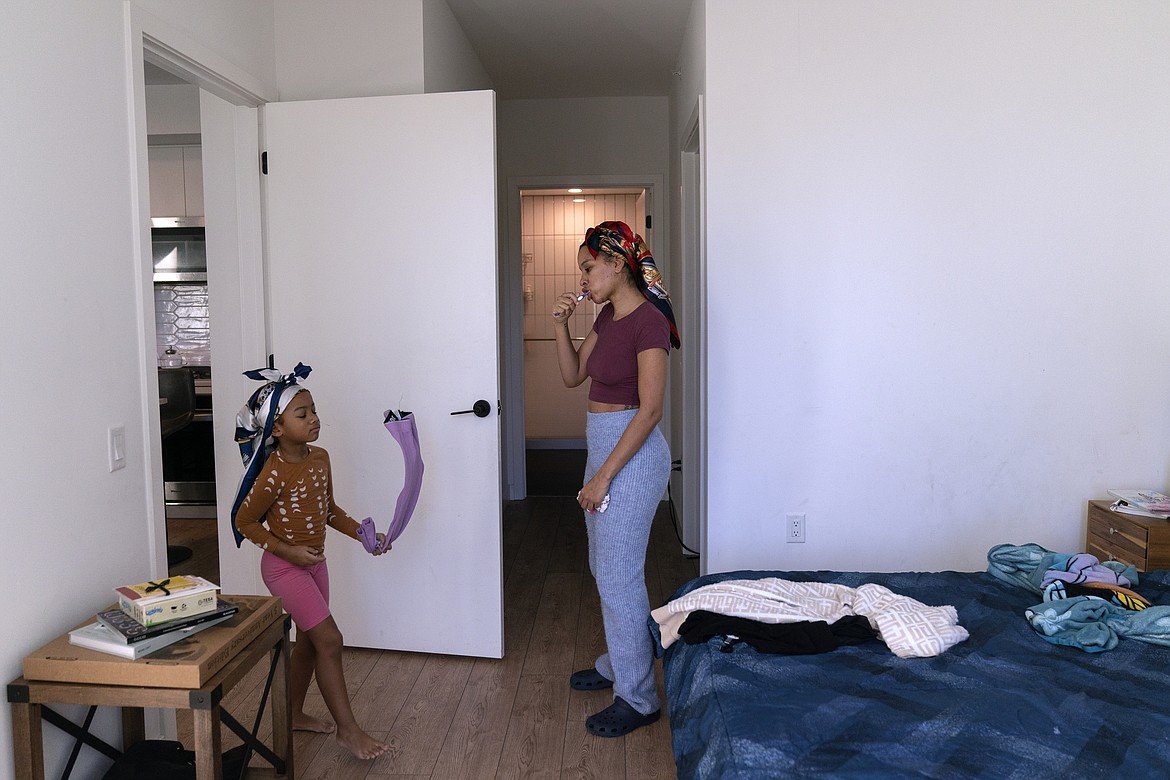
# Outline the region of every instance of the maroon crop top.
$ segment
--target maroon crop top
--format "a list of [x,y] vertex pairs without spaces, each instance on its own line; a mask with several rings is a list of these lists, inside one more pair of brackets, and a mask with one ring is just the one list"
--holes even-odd
[[588,396],[590,401],[639,407],[637,354],[648,349],[660,348],[668,352],[670,347],[670,327],[666,317],[652,304],[647,301],[619,320],[614,320],[612,305],[603,306],[593,326],[597,339],[586,365],[586,373],[592,380]]

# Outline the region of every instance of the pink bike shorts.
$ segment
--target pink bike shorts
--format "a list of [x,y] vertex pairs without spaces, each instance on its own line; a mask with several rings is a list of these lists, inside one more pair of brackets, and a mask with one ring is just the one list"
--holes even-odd
[[330,616],[328,570],[325,560],[306,568],[288,562],[265,550],[262,556],[260,566],[263,580],[272,595],[282,599],[284,609],[291,617],[299,630],[310,630]]

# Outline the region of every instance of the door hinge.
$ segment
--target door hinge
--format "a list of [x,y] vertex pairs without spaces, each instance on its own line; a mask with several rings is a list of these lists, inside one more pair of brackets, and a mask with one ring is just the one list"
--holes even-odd
[[263,151],[261,154],[261,172],[264,176],[268,174],[268,164],[267,151]]
[[645,229],[648,231],[652,230],[652,215],[646,215],[645,220]]

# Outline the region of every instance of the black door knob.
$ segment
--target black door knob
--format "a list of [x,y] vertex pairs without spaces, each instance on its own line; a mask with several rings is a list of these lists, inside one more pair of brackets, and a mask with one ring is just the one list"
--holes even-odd
[[491,411],[491,404],[487,401],[482,399],[475,402],[472,409],[452,412],[449,414],[454,415],[467,414],[471,413],[478,417],[482,418],[488,416]]

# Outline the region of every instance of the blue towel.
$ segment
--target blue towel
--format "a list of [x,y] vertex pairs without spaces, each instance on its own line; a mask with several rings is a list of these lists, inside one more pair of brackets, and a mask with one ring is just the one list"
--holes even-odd
[[[1026,588],[1037,594],[1044,593],[1044,577],[1050,569],[1067,570],[1069,561],[1075,554],[1056,553],[1034,543],[1022,545],[1000,544],[988,550],[988,573],[1004,582]],[[1135,586],[1139,583],[1138,573],[1135,567],[1114,561],[1109,561],[1099,564],[1115,572],[1118,576],[1128,579],[1130,585]]]
[[[1115,648],[1122,637],[1170,647],[1170,606],[1152,606],[1142,610],[1130,610],[1106,600],[1091,596],[1077,596],[1072,598],[1047,601],[1027,609],[1025,615],[1033,629],[1043,638],[1052,644],[1076,647],[1086,652],[1097,653]],[[1023,545],[999,544],[988,551],[988,573],[1004,582],[1026,588],[1038,594],[1046,593],[1042,583],[1049,569],[1067,570],[1072,555],[1050,551],[1037,544],[1031,543]],[[1139,580],[1136,568],[1119,562],[1108,561],[1101,564],[1137,586]]]
[[1093,653],[1114,649],[1121,638],[1131,639],[1170,647],[1170,606],[1152,606],[1142,610],[1130,610],[1100,598],[1089,596],[1078,596],[1073,598],[1045,602],[1027,609],[1025,614],[1032,627],[1046,640],[1053,644],[1071,646]]

